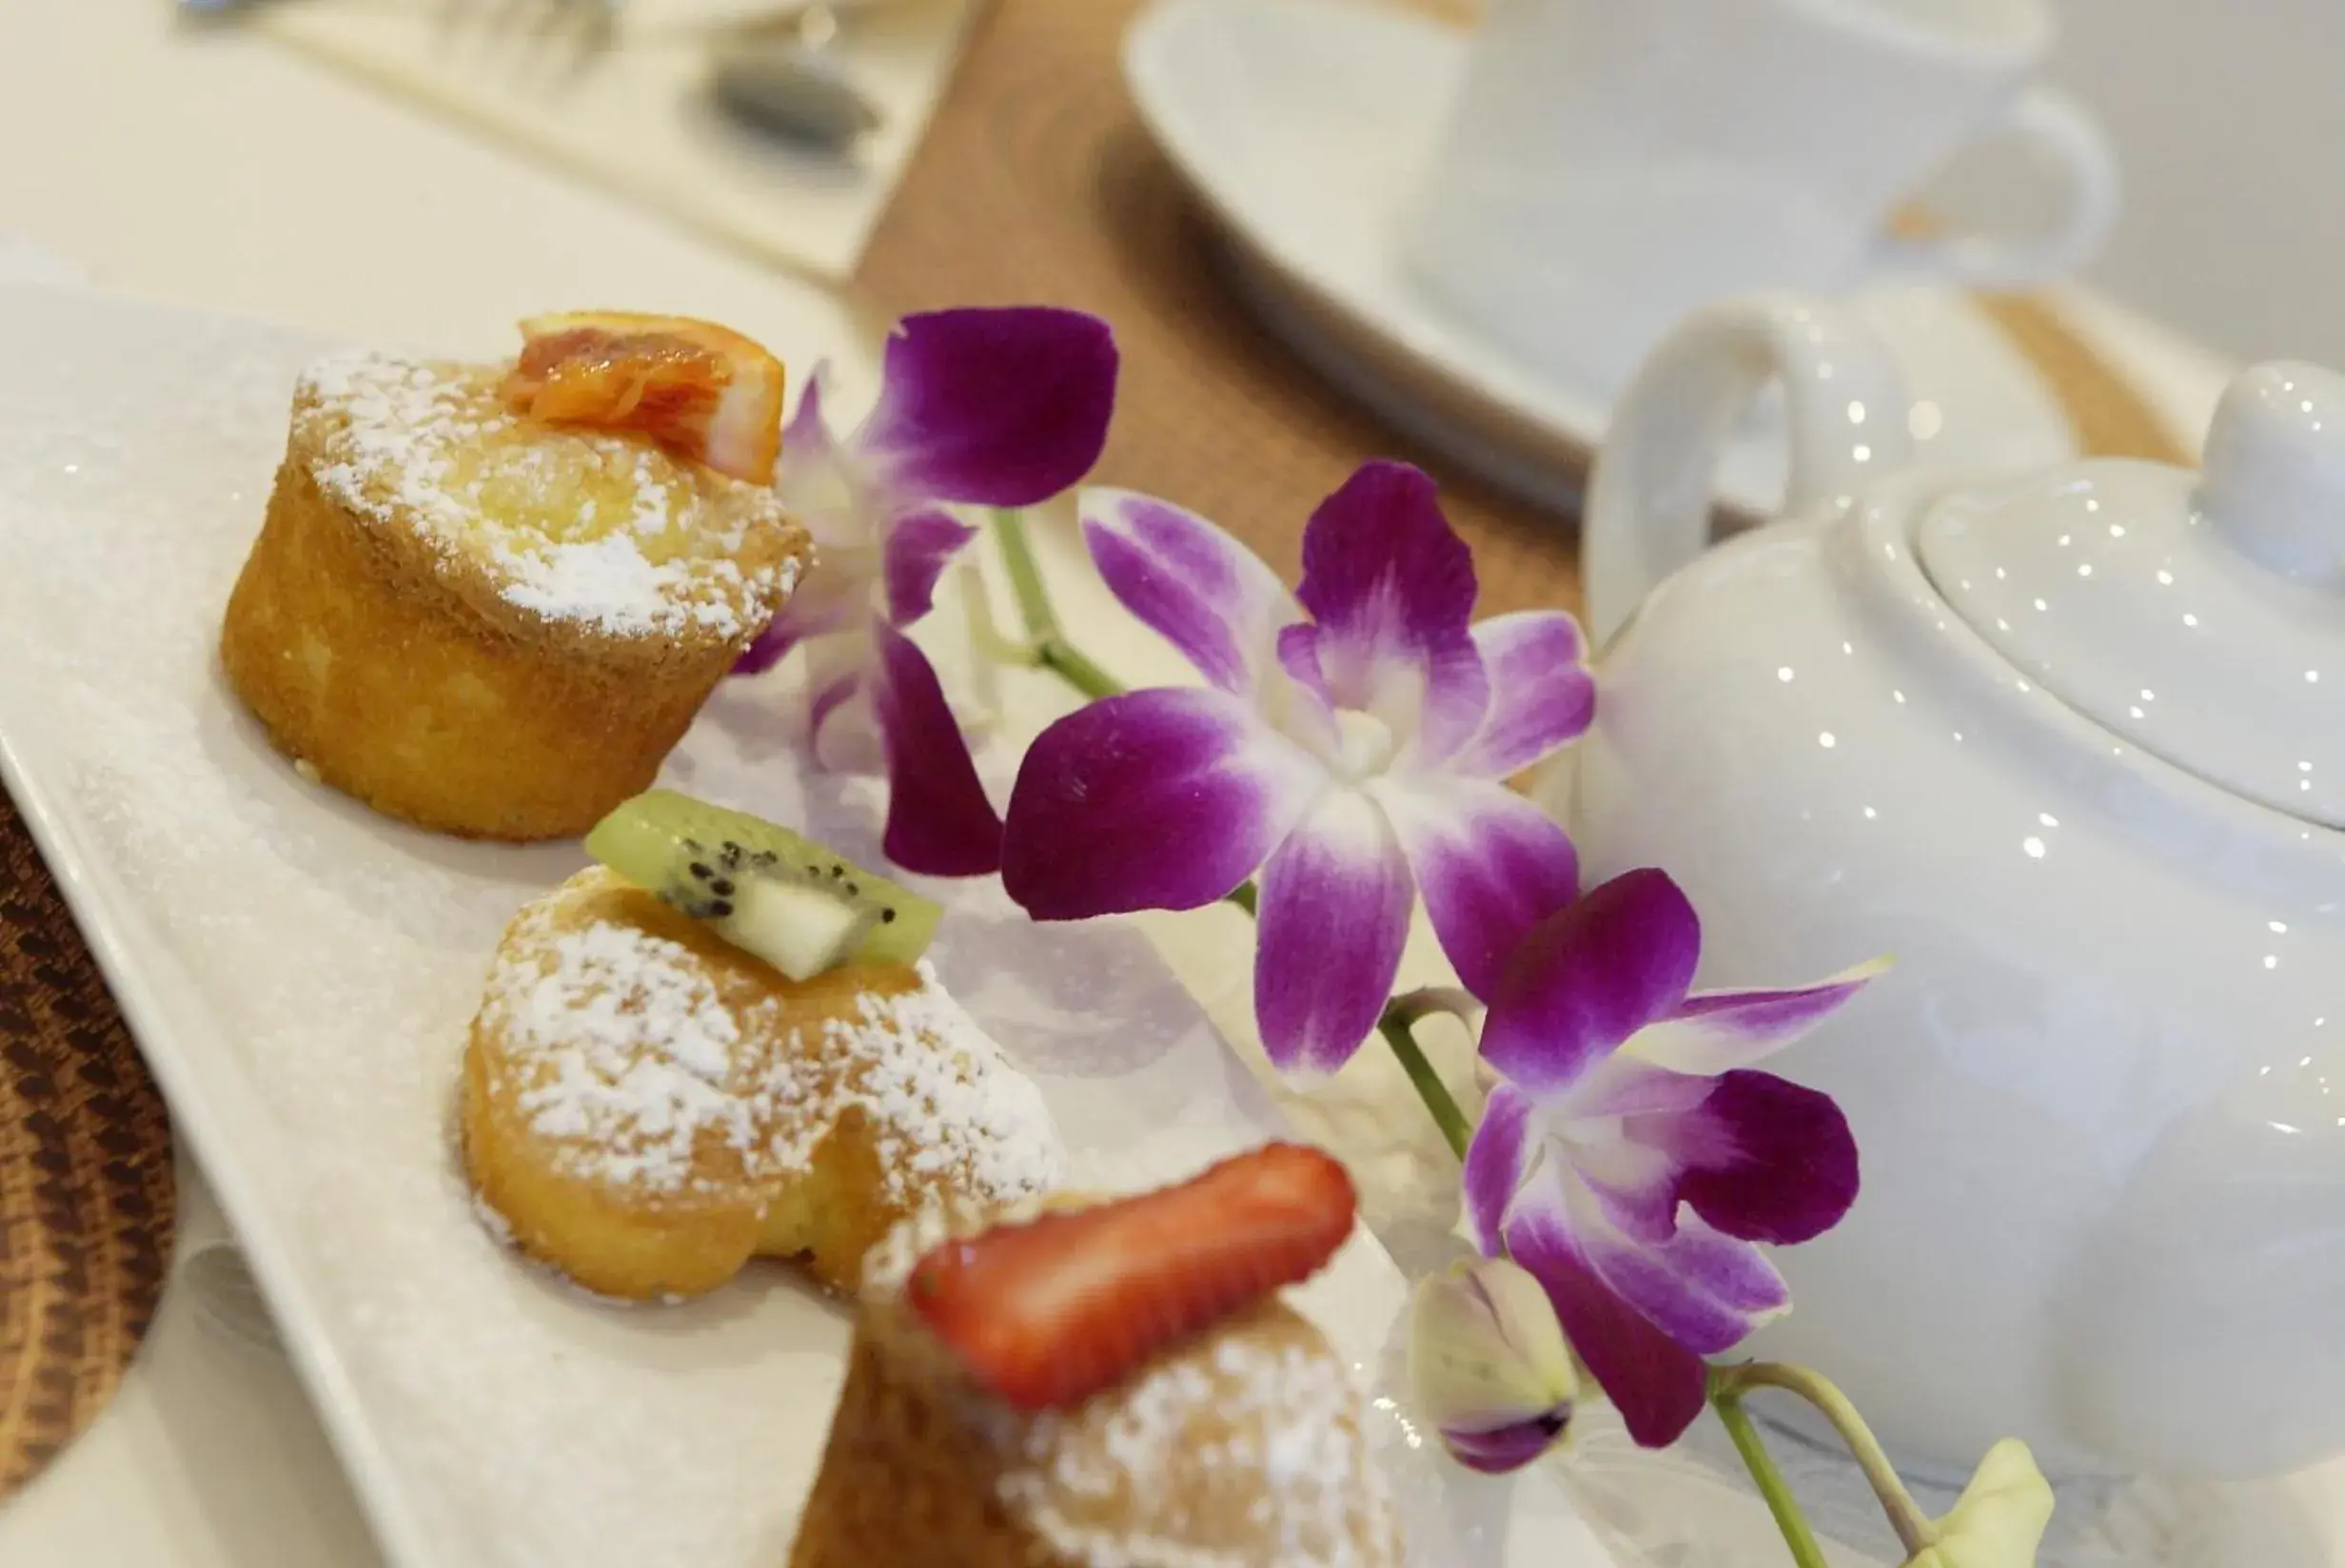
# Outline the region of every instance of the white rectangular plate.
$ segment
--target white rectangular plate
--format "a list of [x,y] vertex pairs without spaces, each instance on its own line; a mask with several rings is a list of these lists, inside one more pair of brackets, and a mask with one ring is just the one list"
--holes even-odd
[[[218,1187],[390,1558],[404,1568],[492,1566],[769,1568],[783,1561],[841,1376],[846,1317],[782,1266],[755,1265],[736,1284],[690,1305],[622,1310],[585,1299],[496,1246],[476,1221],[450,1136],[459,1055],[490,951],[512,911],[582,863],[575,845],[498,849],[399,827],[293,774],[225,689],[214,654],[220,612],[264,509],[296,371],[325,345],[289,331],[70,293],[0,288],[0,759],[187,1135]],[[940,885],[953,909],[935,955],[948,984],[1042,1085],[1083,1185],[1115,1188],[1165,1179],[1282,1129],[1275,1110],[1140,936],[1122,926],[1034,927],[990,883]],[[671,761],[666,781],[870,851],[874,826],[868,793],[799,771],[789,691],[772,676],[723,690]],[[1447,1477],[1385,1402],[1377,1424],[1423,1562],[1603,1564],[1603,1552],[1545,1477],[1510,1489]],[[1363,1233],[1302,1300],[1368,1379],[1389,1378],[1389,1330],[1405,1290],[1387,1256]]]

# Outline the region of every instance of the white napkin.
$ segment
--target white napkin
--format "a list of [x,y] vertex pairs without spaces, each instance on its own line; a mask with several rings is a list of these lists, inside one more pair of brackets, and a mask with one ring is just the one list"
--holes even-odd
[[791,11],[770,0],[628,0],[616,42],[596,43],[590,30],[564,23],[553,2],[465,8],[442,0],[304,0],[254,10],[250,27],[665,212],[718,240],[832,284],[848,280],[943,90],[975,10],[975,0],[833,0],[838,10],[872,9],[871,27],[847,26],[824,52],[879,111],[882,123],[844,153],[809,148],[734,123],[713,101],[714,32],[725,22]]
[[886,8],[905,0],[627,0],[618,19],[624,33],[635,35],[719,30],[793,16],[818,4],[842,16],[852,11]]

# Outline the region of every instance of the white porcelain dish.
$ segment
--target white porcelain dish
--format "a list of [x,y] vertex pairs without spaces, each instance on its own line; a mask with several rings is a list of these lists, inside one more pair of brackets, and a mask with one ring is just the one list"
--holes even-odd
[[[1466,61],[1465,35],[1424,17],[1356,0],[1161,0],[1135,23],[1125,43],[1125,75],[1149,131],[1228,234],[1240,288],[1272,329],[1350,393],[1401,427],[1510,489],[1556,509],[1576,512],[1581,477],[1608,422],[1609,393],[1535,364],[1446,313],[1405,274],[1399,243],[1405,206],[1420,167],[1434,151],[1446,105]],[[1934,285],[1882,285],[1861,291],[1852,305],[1896,353],[1912,396],[1902,409],[1882,411],[1910,431],[1922,462],[1968,472],[2039,467],[2077,456],[2076,438],[2051,389],[1965,293]],[[1780,420],[1762,416],[1725,456],[1719,499],[1750,519],[1772,514],[1785,482]]]
[[[187,1137],[214,1182],[391,1561],[405,1568],[675,1563],[767,1568],[782,1559],[827,1431],[848,1328],[841,1311],[772,1266],[688,1306],[621,1310],[574,1293],[499,1248],[475,1220],[450,1139],[456,1064],[489,951],[512,909],[580,863],[575,847],[494,848],[410,832],[301,779],[271,752],[221,683],[213,652],[220,608],[260,519],[297,368],[325,345],[288,330],[59,291],[0,290],[0,768],[56,872]],[[988,885],[956,888],[936,963],[963,1000],[1035,1073],[1088,1185],[1143,1184],[1281,1130],[1277,1113],[1140,936],[1123,927],[1035,928]],[[1547,1476],[1502,1490],[1455,1481],[1384,1402],[1378,1427],[1424,1561],[1600,1565],[1609,1561]],[[672,760],[666,780],[868,848],[869,799],[798,773],[786,691],[771,679],[723,692]],[[1363,1233],[1302,1299],[1353,1362],[1389,1380],[1389,1329],[1405,1289],[1388,1257]]]

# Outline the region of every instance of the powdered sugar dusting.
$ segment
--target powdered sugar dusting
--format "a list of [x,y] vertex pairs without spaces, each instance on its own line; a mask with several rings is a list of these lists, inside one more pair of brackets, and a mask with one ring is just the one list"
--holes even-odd
[[681,944],[623,922],[603,920],[560,930],[560,896],[531,904],[508,933],[489,980],[480,1026],[498,1036],[510,1069],[521,1076],[520,1106],[537,1135],[555,1142],[557,1163],[569,1173],[655,1192],[676,1192],[692,1185],[700,1141],[711,1135],[747,1154],[775,1112],[766,1102],[788,1091],[788,1083],[742,1047],[744,1031],[692,951]]
[[524,908],[500,945],[478,1022],[502,1071],[519,1079],[519,1107],[565,1173],[657,1195],[706,1187],[698,1155],[711,1139],[738,1153],[723,1180],[763,1181],[803,1171],[849,1107],[860,1107],[873,1132],[885,1202],[905,1210],[944,1194],[991,1206],[1042,1194],[1065,1176],[1065,1148],[1038,1089],[949,995],[924,962],[911,990],[858,992],[853,1017],[794,1026],[787,993],[777,990],[719,990],[706,961],[682,943],[595,908],[590,900],[627,884],[599,866]]
[[1002,1499],[1054,1546],[1088,1568],[1241,1568],[1266,1561],[1300,1568],[1389,1568],[1398,1561],[1389,1510],[1362,1432],[1362,1399],[1345,1367],[1315,1335],[1269,1333],[1253,1323],[1230,1327],[1167,1356],[1117,1392],[1069,1411],[1009,1419],[1003,1437],[1018,1457],[1000,1480]]
[[858,998],[857,1018],[825,1020],[822,1056],[840,1070],[836,1088],[798,1130],[798,1147],[784,1158],[803,1158],[846,1105],[860,1105],[874,1124],[887,1199],[897,1205],[941,1188],[995,1204],[1009,1204],[1048,1191],[1064,1181],[1065,1153],[1040,1092],[938,984],[933,966],[920,962],[917,988],[893,994],[868,990]]
[[762,627],[796,584],[798,559],[751,549],[753,534],[780,527],[782,511],[772,492],[680,462],[643,441],[622,435],[529,425],[501,405],[495,394],[499,370],[360,354],[330,358],[311,365],[296,388],[296,417],[317,430],[322,452],[314,476],[325,493],[365,517],[413,528],[447,560],[464,557],[487,569],[503,601],[550,620],[581,623],[617,637],[699,635],[741,641]]

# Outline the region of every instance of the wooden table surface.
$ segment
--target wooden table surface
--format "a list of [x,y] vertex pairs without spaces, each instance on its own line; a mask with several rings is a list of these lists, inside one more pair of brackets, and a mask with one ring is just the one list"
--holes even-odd
[[857,282],[867,304],[886,316],[946,305],[1043,301],[1090,310],[1113,322],[1124,352],[1119,411],[1097,480],[1159,494],[1231,527],[1291,579],[1309,510],[1366,458],[1388,455],[1417,462],[1440,479],[1447,512],[1474,547],[1483,583],[1482,613],[1580,603],[1575,535],[1569,525],[1466,475],[1349,402],[1250,318],[1227,282],[1213,234],[1141,126],[1119,74],[1119,42],[1139,0],[995,0],[869,249]]

